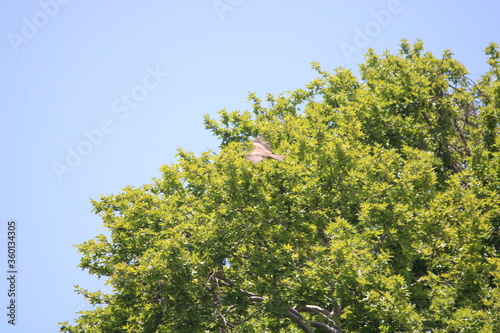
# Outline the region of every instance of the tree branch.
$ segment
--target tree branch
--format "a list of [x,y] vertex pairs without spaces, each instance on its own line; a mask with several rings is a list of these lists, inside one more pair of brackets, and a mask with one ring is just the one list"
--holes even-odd
[[[320,330],[326,333],[342,333],[343,331],[341,326],[337,319],[340,314],[340,309],[337,303],[334,301],[334,308],[331,312],[321,307],[314,305],[307,305],[300,307],[293,307],[285,312],[285,316],[294,322],[306,333],[315,333],[311,326]],[[254,305],[255,305],[269,299],[268,298],[237,287],[237,285],[232,281],[222,276],[216,277],[216,279],[224,285],[229,287],[236,288],[246,296],[247,296],[250,301]],[[303,317],[300,312],[308,312],[320,315],[335,325],[334,327],[319,321],[308,320]],[[210,278],[214,278],[213,274]],[[332,318],[333,315],[337,318]]]
[[295,307],[294,309],[299,312],[308,312],[318,314],[325,318],[330,322],[334,324],[334,328],[323,323],[315,321],[309,321],[313,326],[321,329],[326,332],[342,332],[341,324],[338,321],[338,317],[336,316],[332,318],[335,314],[334,310],[331,312],[321,307],[314,305],[306,305],[301,307]]
[[290,309],[286,311],[286,317],[287,317],[297,324],[305,333],[314,333],[314,331],[309,326],[306,321],[302,316],[302,315],[295,310],[294,309]]
[[[343,332],[342,328],[338,326],[334,327],[328,325],[324,323],[318,321],[308,320],[304,318],[296,308],[293,308],[286,311],[286,316],[293,321],[306,333],[315,333],[310,326],[318,329],[326,333],[341,333]],[[316,308],[320,308],[315,306],[311,306],[315,310],[311,312],[316,312]],[[325,311],[327,310],[321,309]]]
[[299,307],[295,307],[296,310],[300,312],[309,312],[321,315],[322,316],[329,321],[334,323],[337,324],[337,322],[333,319],[331,317],[332,314],[327,310],[321,307],[313,305],[304,305],[306,306]]
[[326,333],[338,333],[342,332],[342,329],[338,330],[337,329],[326,324],[321,322],[315,321],[309,321],[308,319],[308,321],[312,326],[321,330]]
[[467,140],[465,136],[464,132],[459,126],[455,118],[453,118],[452,121],[453,125],[457,131],[462,142],[464,148],[466,152],[466,155],[470,157],[471,156],[471,152],[467,144]]

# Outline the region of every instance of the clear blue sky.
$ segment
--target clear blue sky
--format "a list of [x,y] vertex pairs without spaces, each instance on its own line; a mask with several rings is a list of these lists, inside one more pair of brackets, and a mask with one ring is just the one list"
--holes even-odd
[[[159,176],[159,166],[174,162],[177,146],[196,153],[217,148],[218,142],[203,127],[203,114],[214,114],[222,108],[244,110],[251,106],[245,101],[249,90],[263,96],[303,87],[316,76],[309,64],[316,60],[328,71],[341,66],[356,70],[367,48],[397,52],[402,37],[412,42],[421,37],[427,49],[439,56],[447,48],[469,69],[473,78],[480,77],[487,68],[483,51],[490,41],[500,43],[500,6],[497,1],[376,0],[372,1],[248,1],[242,0],[168,1],[116,1],[25,0],[1,2],[0,9],[1,88],[0,93],[0,142],[1,162],[0,185],[0,332],[58,332],[57,322],[75,319],[76,311],[90,308],[73,290],[74,283],[94,291],[104,283],[77,268],[80,257],[73,246],[104,232],[99,217],[92,214],[89,199],[118,192],[127,185],[140,186]],[[17,270],[16,326],[7,324],[7,222],[10,218],[17,220]]]

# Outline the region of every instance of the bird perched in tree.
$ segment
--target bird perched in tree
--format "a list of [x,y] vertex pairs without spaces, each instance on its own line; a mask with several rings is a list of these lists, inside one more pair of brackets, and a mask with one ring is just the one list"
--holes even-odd
[[284,159],[285,155],[278,155],[272,154],[270,143],[260,138],[255,138],[252,143],[254,149],[244,157],[254,163],[257,163],[262,160],[269,157],[281,161]]

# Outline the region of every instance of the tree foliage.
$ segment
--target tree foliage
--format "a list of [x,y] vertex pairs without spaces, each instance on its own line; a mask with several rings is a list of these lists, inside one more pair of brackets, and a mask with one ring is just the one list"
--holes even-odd
[[[301,89],[262,99],[250,93],[251,111],[219,111],[220,119],[205,118],[206,127],[221,140],[220,151],[196,155],[179,149],[178,162],[161,167],[161,177],[139,188],[127,187],[119,194],[104,196],[92,202],[110,235],[99,235],[77,247],[82,254],[80,267],[106,280],[113,293],[90,292],[78,287],[78,291],[96,308],[81,312],[75,324],[61,323],[61,332],[418,332],[500,332],[500,204],[500,58],[498,45],[487,46],[489,71],[476,82],[469,79],[467,69],[447,50],[438,58],[425,51],[421,41],[412,44],[403,40],[398,54],[368,52],[365,62],[359,66],[359,78],[343,67],[330,73],[313,63],[319,77]],[[259,134],[268,139],[277,154],[287,154],[283,162],[268,159],[255,165],[242,157],[251,149],[250,140]]]

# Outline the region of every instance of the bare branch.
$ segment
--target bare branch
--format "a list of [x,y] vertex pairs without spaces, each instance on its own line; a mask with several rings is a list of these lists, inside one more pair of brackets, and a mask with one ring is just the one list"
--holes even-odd
[[319,329],[323,332],[328,333],[342,333],[342,327],[333,327],[321,322],[317,321],[308,320],[303,317],[294,307],[286,312],[286,316],[293,321],[306,333],[315,333],[310,326]]
[[290,318],[293,321],[306,333],[314,333],[313,329],[309,326],[304,318],[296,310],[292,309],[286,311],[286,317]]
[[[335,314],[340,314],[338,304],[334,301],[334,310],[331,312],[321,307],[313,305],[307,305],[300,307],[295,307],[290,309],[285,312],[285,316],[292,320],[294,322],[306,333],[314,333],[314,331],[311,327],[316,328],[326,333],[340,333],[343,331],[340,324],[336,319],[331,317]],[[223,276],[214,277],[216,276],[211,274],[210,279],[216,279],[219,285],[223,285],[229,287],[236,288],[246,296],[254,304],[263,302],[268,299],[268,298],[237,287],[237,285],[232,281]],[[335,325],[333,327],[322,322],[305,319],[299,312],[308,312],[320,315]],[[225,317],[221,317],[226,325],[235,326],[231,323],[226,323]],[[259,312],[258,309],[252,316]]]
[[307,321],[313,326],[321,329],[325,332],[342,332],[341,325],[338,321],[338,317],[336,315],[333,319],[332,316],[334,315],[333,311],[331,312],[321,307],[314,305],[306,305],[301,307],[295,307],[294,309],[299,312],[308,312],[318,314],[320,315],[335,325],[335,328],[321,322],[313,321]]
[[341,307],[340,306],[337,301],[331,298],[326,295],[323,296],[328,300],[333,303],[333,307],[331,312],[330,313],[331,316],[336,316],[336,318],[340,318],[342,311]]
[[324,323],[316,321],[308,321],[312,326],[321,330],[326,333],[338,333],[342,332],[342,329],[339,330],[328,325]]
[[304,305],[306,306],[299,307],[295,307],[296,310],[300,312],[309,312],[319,314],[321,315],[329,321],[334,322],[335,322],[331,317],[331,313],[327,310],[321,307],[313,305]]

